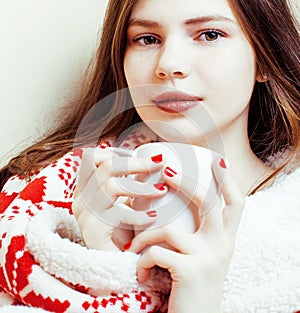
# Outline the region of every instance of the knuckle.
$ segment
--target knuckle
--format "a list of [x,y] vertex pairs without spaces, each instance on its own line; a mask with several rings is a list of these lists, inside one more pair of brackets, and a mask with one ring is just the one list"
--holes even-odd
[[140,216],[134,211],[129,209],[121,208],[117,208],[115,212],[114,212],[118,217],[121,223],[125,223],[131,225],[135,224],[136,225],[140,224],[139,218]]
[[162,227],[161,230],[162,235],[165,237],[170,235],[171,229],[170,225],[166,225]]
[[113,163],[111,158],[105,158],[101,163],[101,164],[98,168],[97,173],[99,173],[99,174],[103,171],[108,172],[106,173],[112,174],[113,170]]
[[130,214],[123,206],[119,205],[113,205],[113,207],[109,210],[113,210],[116,215],[120,216],[121,219],[123,219]]
[[102,185],[102,190],[106,196],[110,197],[116,194],[116,186],[117,188],[116,178],[112,177],[108,178],[110,179],[105,180],[107,181]]
[[147,232],[143,232],[143,231],[139,233],[133,240],[133,241],[138,243],[144,245],[148,243],[148,234]]
[[176,232],[175,231],[173,227],[169,224],[162,227],[162,234],[163,238],[167,239],[165,240],[171,239],[173,238]]
[[148,258],[149,257],[152,259],[157,259],[157,258],[160,254],[160,248],[157,246],[154,245],[152,246],[148,249],[146,253],[148,254]]
[[148,255],[150,248],[152,248],[155,246],[150,246],[149,245],[151,242],[151,237],[148,232],[143,231],[139,233],[139,234],[134,237],[133,242],[136,246],[140,247],[144,247],[149,246],[149,248],[144,254],[146,254]]

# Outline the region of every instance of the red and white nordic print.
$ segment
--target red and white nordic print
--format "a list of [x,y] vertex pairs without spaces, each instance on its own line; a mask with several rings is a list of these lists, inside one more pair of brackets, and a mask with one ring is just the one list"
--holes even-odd
[[[50,312],[69,312],[73,313],[80,312],[98,313],[115,312],[161,312],[160,308],[166,297],[161,293],[145,291],[140,289],[125,293],[116,293],[112,290],[107,296],[94,296],[87,293],[89,286],[74,285],[56,278],[52,273],[48,273],[35,261],[34,257],[28,250],[26,246],[26,229],[29,221],[35,216],[46,209],[53,208],[64,210],[72,214],[71,209],[73,198],[73,193],[76,186],[76,178],[80,167],[83,149],[71,152],[38,172],[32,174],[29,181],[17,176],[10,178],[0,194],[0,305],[22,305],[41,308]],[[111,145],[107,142],[99,146],[101,150]]]

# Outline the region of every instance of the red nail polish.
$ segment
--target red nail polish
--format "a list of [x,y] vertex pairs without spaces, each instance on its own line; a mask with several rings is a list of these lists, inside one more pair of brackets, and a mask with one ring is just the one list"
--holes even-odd
[[222,158],[219,163],[219,166],[224,169],[227,169],[226,163],[225,162],[223,158]]
[[166,184],[162,183],[157,183],[153,185],[155,186],[154,187],[159,190],[162,191],[164,191],[166,186]]
[[164,171],[164,172],[168,177],[172,177],[178,173],[169,167],[166,167]]
[[152,157],[151,156],[151,160],[155,163],[159,163],[162,162],[162,154],[157,154],[159,155],[156,155]]
[[102,149],[104,149],[108,147],[111,147],[111,144],[107,141],[102,143],[101,143],[99,147]]
[[153,217],[153,218],[157,216],[157,214],[156,210],[150,210],[152,211],[147,211],[146,213],[149,217]]
[[130,241],[123,246],[123,250],[127,250],[131,247],[132,241]]

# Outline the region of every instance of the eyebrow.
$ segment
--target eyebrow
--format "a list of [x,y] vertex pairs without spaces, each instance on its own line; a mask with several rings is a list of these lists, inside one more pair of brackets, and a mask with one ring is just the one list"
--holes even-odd
[[128,27],[131,26],[135,26],[152,27],[160,27],[161,25],[157,22],[152,21],[143,19],[134,19],[136,18],[129,20]]
[[203,23],[212,22],[228,22],[236,24],[236,20],[235,22],[233,19],[226,17],[222,15],[208,15],[210,16],[206,16],[195,18],[189,19],[183,24],[188,25],[199,24]]
[[[186,20],[183,25],[192,25],[210,22],[228,22],[232,23],[237,24],[234,20],[224,16],[220,15],[209,15],[207,16],[199,17]],[[154,28],[157,27],[161,27],[161,24],[157,22],[144,19],[138,19],[134,18],[129,21],[128,26],[128,27],[133,26],[138,26]]]

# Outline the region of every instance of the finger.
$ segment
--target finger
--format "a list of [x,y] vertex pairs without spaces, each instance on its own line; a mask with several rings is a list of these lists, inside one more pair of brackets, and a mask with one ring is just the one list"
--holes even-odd
[[99,165],[104,160],[111,157],[116,154],[112,151],[101,150],[94,148],[85,148],[83,154],[82,159],[77,186],[78,189],[81,190],[85,187],[91,177]]
[[[128,177],[110,177],[100,188],[99,186],[97,190],[94,186],[93,188],[84,188],[79,194],[81,201],[86,208],[98,216],[102,215],[103,211],[111,207],[118,197],[122,196],[127,197],[141,197],[155,198],[160,197],[167,193],[167,186],[161,183],[156,184],[148,183],[144,183],[136,181]],[[96,180],[96,178],[93,174],[91,180]],[[78,206],[80,203],[78,201]],[[97,184],[95,183],[93,186]]]
[[222,231],[223,231],[223,220],[222,211],[223,207],[222,202],[220,198],[214,198],[210,204],[208,209],[201,215],[201,219],[200,226],[196,232],[194,233],[198,234],[203,233],[210,234],[213,236],[215,236]]
[[128,206],[124,204],[116,204],[111,208],[103,212],[101,216],[102,221],[111,225],[114,227],[121,227],[120,225],[124,224],[133,225],[140,225],[138,226],[148,225],[156,220],[157,214],[155,210],[147,211],[138,211],[134,210]]
[[163,172],[166,183],[175,189],[181,191],[187,199],[188,202],[192,202],[196,207],[198,211],[200,223],[200,227],[198,228],[197,233],[205,231],[206,233],[210,232],[212,234],[222,230],[223,228],[223,221],[221,212],[222,210],[222,206],[220,200],[220,192],[217,192],[215,179],[212,174],[207,186],[206,188],[201,184],[199,183],[197,179],[185,173],[183,174],[179,173],[175,170],[170,168],[171,167],[166,167]]
[[156,183],[140,182],[130,178],[131,177],[112,177],[106,181],[102,186],[103,191],[109,198],[114,199],[119,196],[136,197],[140,197],[157,198],[162,196],[167,193],[168,187],[163,183]]
[[96,176],[92,175],[89,181],[90,183],[81,189],[76,188],[74,194],[74,199],[72,205],[72,211],[77,220],[82,213],[82,212],[87,209],[91,212],[95,214],[96,209],[97,210],[97,214],[101,214],[102,211],[110,207],[115,201],[115,197],[113,198],[107,193],[98,185]]
[[163,167],[164,163],[162,159],[158,163],[156,156],[149,158],[141,158],[113,156],[112,158],[106,158],[99,166],[96,171],[97,180],[100,186],[108,179],[113,176],[120,176],[134,174],[141,174],[145,173],[150,174],[159,170]]
[[206,188],[195,178],[186,173],[180,173],[170,167],[166,167],[163,172],[163,178],[169,186],[176,190],[181,192],[186,198],[188,203],[192,202],[198,209],[199,215],[201,216],[205,214],[212,208],[215,203],[217,198],[213,188],[215,183],[212,176],[211,180],[208,187]]
[[96,215],[86,209],[78,218],[78,224],[81,230],[86,245],[90,248],[105,250],[105,249],[114,250],[118,249],[112,238],[113,231],[117,228],[130,228],[124,224],[131,225],[148,225],[152,223],[156,220],[156,211],[152,210],[147,212],[141,211],[136,211],[124,204],[116,204],[111,208],[103,212],[102,215]]
[[233,234],[235,234],[239,225],[245,204],[245,198],[242,194],[235,182],[234,182],[225,162],[222,158],[216,158],[213,163],[212,166],[214,174],[217,180],[226,205],[223,211],[223,220],[224,226],[227,230]]
[[112,239],[112,235],[114,227],[108,223],[103,222],[103,220],[93,214],[89,210],[84,210],[78,219],[78,225],[81,231],[84,242],[87,247],[91,249],[104,250],[120,250],[115,244]]
[[189,243],[192,235],[178,230],[173,227],[168,226],[158,228],[144,231],[135,236],[131,243],[130,250],[131,252],[139,253],[148,246],[162,243],[166,243],[173,249],[182,253],[191,253],[192,247],[189,247]]
[[152,246],[145,252],[141,256],[138,261],[137,266],[137,271],[138,281],[141,283],[145,282],[149,277],[151,267],[158,266],[168,270],[172,276],[173,280],[176,280],[175,274],[176,274],[179,267],[179,260],[181,259],[181,255],[171,250],[167,249],[157,246]]
[[[81,214],[85,209],[85,205],[82,201],[81,197],[79,197],[79,192],[77,188],[75,189],[74,194],[74,199],[72,203],[72,209],[73,215],[74,215],[77,220]],[[75,192],[76,190],[76,195],[75,197]]]
[[[215,190],[215,198],[211,197],[211,205],[208,211],[203,215],[200,228],[199,227],[198,233],[203,231],[207,233],[211,232],[214,237],[219,232],[224,230],[224,221],[223,216],[224,202],[221,191],[224,181],[225,175],[227,171],[227,166],[223,158],[216,158],[212,163],[212,172],[213,176],[216,180],[213,179],[210,184],[214,186],[210,186],[209,190]],[[215,184],[217,184],[217,188],[215,189]]]
[[117,197],[113,196],[113,197],[106,192],[101,188],[90,190],[86,188],[82,191],[78,190],[77,195],[72,204],[72,209],[74,216],[78,219],[85,209],[97,216],[101,216],[102,212],[111,207],[115,201]]

